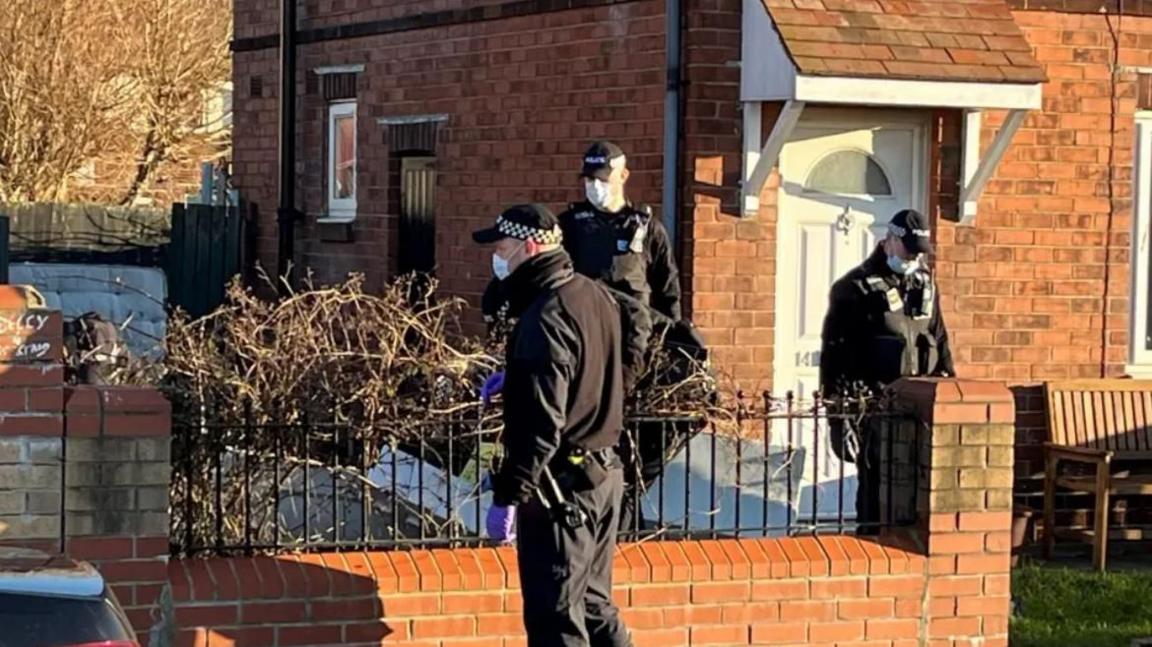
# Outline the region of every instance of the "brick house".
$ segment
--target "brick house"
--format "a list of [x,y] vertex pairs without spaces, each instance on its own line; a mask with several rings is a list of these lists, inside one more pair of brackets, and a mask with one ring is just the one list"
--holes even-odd
[[[688,312],[710,341],[721,364],[746,388],[808,391],[814,381],[821,320],[829,282],[860,260],[894,211],[912,205],[932,214],[938,250],[934,263],[962,378],[996,378],[1017,386],[1019,444],[1036,444],[1043,422],[1036,385],[1046,379],[1152,373],[1148,234],[1152,215],[1147,197],[1152,181],[1152,83],[1152,3],[1096,0],[449,0],[303,0],[297,5],[296,206],[303,214],[296,225],[295,262],[325,281],[364,271],[372,288],[400,270],[435,268],[445,290],[476,302],[490,272],[485,254],[470,243],[469,232],[511,201],[538,200],[559,208],[582,195],[576,175],[580,154],[593,138],[614,138],[629,154],[631,198],[652,204],[675,234]],[[235,0],[235,182],[258,213],[259,257],[268,268],[277,263],[278,9],[268,0]],[[1033,473],[1035,452],[1022,451],[1018,473]]]

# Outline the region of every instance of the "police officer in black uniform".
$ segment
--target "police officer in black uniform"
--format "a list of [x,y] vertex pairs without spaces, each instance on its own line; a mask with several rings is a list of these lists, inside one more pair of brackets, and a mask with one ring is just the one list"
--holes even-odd
[[522,205],[505,210],[494,227],[474,233],[476,242],[496,245],[492,268],[503,281],[510,315],[517,320],[508,340],[503,385],[504,455],[492,479],[493,505],[488,514],[488,535],[503,540],[516,539],[528,647],[628,646],[632,643],[612,598],[612,568],[624,481],[622,464],[615,450],[624,422],[623,365],[619,306],[604,286],[574,271],[569,255],[561,246],[562,233],[556,218],[542,205]]
[[[823,325],[820,365],[820,385],[832,413],[847,414],[863,395],[878,395],[889,385],[902,377],[950,377],[955,375],[947,333],[933,277],[924,261],[933,251],[927,219],[917,211],[909,209],[898,212],[889,223],[887,236],[864,263],[847,274],[832,285],[829,308]],[[880,521],[880,464],[881,450],[879,418],[864,418],[859,428],[848,418],[833,417],[831,424],[833,449],[842,460],[856,463],[858,475],[856,510],[861,534],[873,534]]]
[[565,245],[573,259],[576,270],[584,275],[599,279],[612,288],[635,298],[673,322],[681,319],[681,294],[674,254],[668,233],[659,219],[654,218],[650,206],[631,203],[624,193],[629,174],[623,150],[612,142],[601,141],[593,144],[585,154],[581,171],[586,199],[571,206],[558,217],[565,236]]

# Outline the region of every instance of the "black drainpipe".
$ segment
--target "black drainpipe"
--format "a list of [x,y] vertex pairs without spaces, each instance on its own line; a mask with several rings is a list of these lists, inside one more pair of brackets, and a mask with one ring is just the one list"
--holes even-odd
[[672,247],[679,259],[679,243],[680,178],[680,157],[682,110],[681,90],[682,86],[682,0],[666,0],[666,91],[664,113],[664,134],[663,194],[662,199],[664,224],[669,234]]
[[277,283],[282,293],[295,286],[295,270],[291,264],[294,254],[295,225],[297,213],[295,205],[295,138],[296,104],[296,0],[281,0],[280,59],[279,161],[279,194],[277,212],[277,220],[279,228],[278,247]]

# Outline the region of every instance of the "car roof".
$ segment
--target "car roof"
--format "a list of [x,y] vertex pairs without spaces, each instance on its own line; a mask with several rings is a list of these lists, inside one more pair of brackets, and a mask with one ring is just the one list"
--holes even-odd
[[54,596],[81,597],[94,597],[102,595],[105,587],[104,579],[93,566],[85,562],[79,562],[62,555],[24,549],[0,547],[0,594],[7,593]]

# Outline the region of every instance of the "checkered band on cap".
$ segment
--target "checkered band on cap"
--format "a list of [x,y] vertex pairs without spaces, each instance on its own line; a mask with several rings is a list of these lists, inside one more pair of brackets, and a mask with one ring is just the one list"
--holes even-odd
[[541,229],[513,222],[500,216],[497,220],[497,229],[504,235],[521,240],[531,240],[540,244],[560,244],[562,240],[562,232],[559,226],[554,226],[550,229]]

